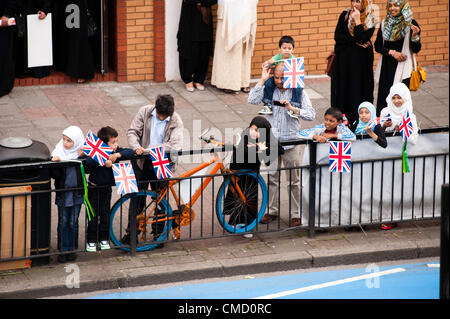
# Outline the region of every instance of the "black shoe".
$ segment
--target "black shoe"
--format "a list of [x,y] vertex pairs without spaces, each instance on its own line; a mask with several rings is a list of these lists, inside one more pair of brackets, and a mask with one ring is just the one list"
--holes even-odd
[[69,261],[75,261],[77,257],[75,253],[70,253],[66,255],[66,260]]
[[57,256],[57,258],[58,262],[63,263],[65,263],[67,260],[67,258],[65,254],[61,254]]

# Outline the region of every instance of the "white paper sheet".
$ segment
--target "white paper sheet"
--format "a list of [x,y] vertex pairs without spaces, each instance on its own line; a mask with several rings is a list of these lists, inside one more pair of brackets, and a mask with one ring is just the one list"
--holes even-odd
[[28,15],[27,18],[28,50],[28,67],[50,66],[53,65],[52,32],[52,16],[50,12],[44,20],[39,20],[38,15]]

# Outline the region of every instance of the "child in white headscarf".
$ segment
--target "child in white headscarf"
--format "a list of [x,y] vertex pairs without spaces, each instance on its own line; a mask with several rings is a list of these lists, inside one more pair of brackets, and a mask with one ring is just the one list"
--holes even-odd
[[387,146],[387,141],[385,136],[384,131],[380,124],[375,125],[372,129],[368,125],[370,121],[376,119],[376,110],[375,106],[371,103],[366,101],[361,103],[358,108],[359,120],[356,127],[354,131],[355,135],[362,134],[367,134],[379,145],[384,148],[388,147]]
[[[58,207],[58,221],[57,234],[58,250],[62,252],[78,250],[78,219],[82,204],[84,191],[79,191],[74,191],[56,192],[56,197],[55,202]],[[62,138],[57,144],[51,155],[53,161],[57,162],[61,161],[76,160],[81,154],[80,150],[85,140],[84,134],[80,128],[76,126],[70,126],[63,131]],[[52,176],[55,180],[55,189],[75,188],[79,188],[83,186],[82,179],[79,169],[75,167],[68,167],[64,168],[57,168],[52,170]],[[58,261],[62,262],[75,260],[77,256],[73,253],[67,253],[58,255]]]
[[388,132],[398,131],[401,124],[402,118],[404,113],[408,111],[410,116],[411,122],[413,126],[413,131],[412,135],[408,139],[408,143],[416,144],[418,136],[418,127],[416,117],[413,113],[413,109],[411,96],[410,91],[406,85],[400,82],[393,85],[390,89],[390,93],[386,99],[387,107],[383,108],[380,113],[380,116],[387,116],[388,114],[392,121],[388,121],[384,123],[383,127],[387,133]]

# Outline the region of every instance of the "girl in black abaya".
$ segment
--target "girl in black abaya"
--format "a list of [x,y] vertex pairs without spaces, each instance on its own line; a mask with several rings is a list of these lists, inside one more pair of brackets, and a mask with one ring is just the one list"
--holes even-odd
[[[283,147],[281,145],[272,133],[270,124],[263,116],[256,116],[250,123],[249,127],[242,132],[240,141],[234,149],[232,159],[230,165],[230,170],[250,170],[259,174],[261,161],[270,166],[270,162],[277,160],[278,156],[284,153]],[[240,175],[238,185],[247,191],[246,193],[251,195],[246,197],[247,203],[245,209],[237,210],[234,205],[235,199],[235,193],[229,188],[225,197],[224,214],[228,214],[226,213],[228,207],[230,218],[228,224],[250,224],[257,217],[258,201],[258,183],[256,179],[249,175]]]

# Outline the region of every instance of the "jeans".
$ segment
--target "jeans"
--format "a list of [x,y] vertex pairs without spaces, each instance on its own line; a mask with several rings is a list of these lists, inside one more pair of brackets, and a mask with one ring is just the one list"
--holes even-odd
[[58,242],[57,246],[59,251],[69,251],[78,249],[79,215],[81,208],[81,204],[68,207],[58,206],[58,221],[57,232]]

